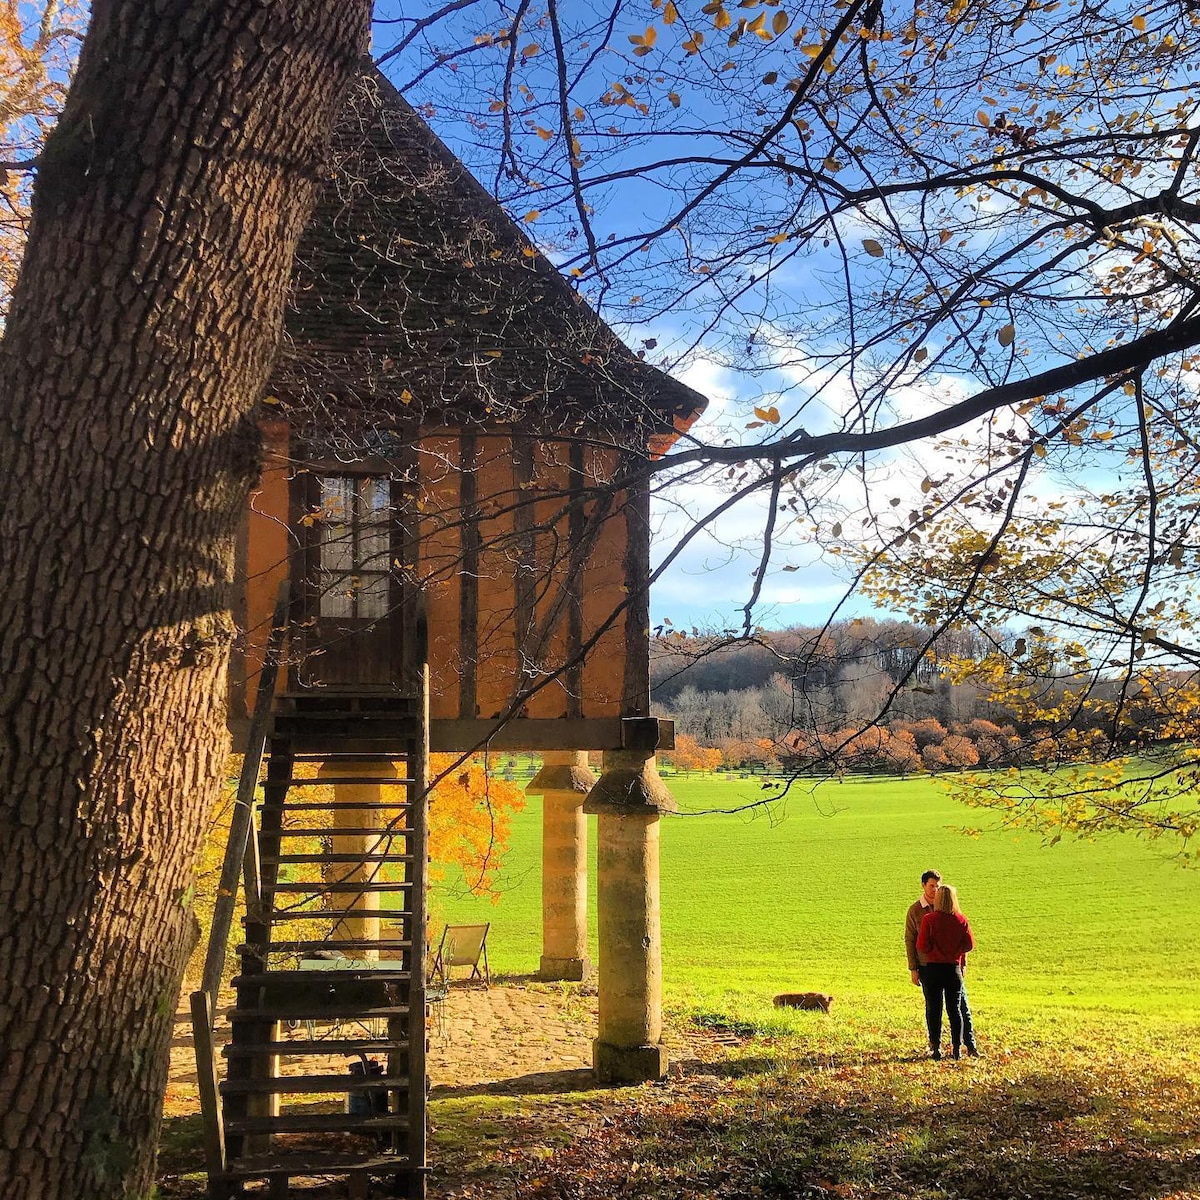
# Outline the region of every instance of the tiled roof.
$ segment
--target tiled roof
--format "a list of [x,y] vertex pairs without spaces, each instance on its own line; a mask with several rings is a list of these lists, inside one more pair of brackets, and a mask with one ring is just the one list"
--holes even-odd
[[367,419],[413,416],[426,424],[517,423],[546,432],[585,427],[613,433],[633,426],[661,446],[664,432],[688,426],[706,403],[703,396],[638,358],[593,311],[383,76],[372,68],[362,74],[335,132],[330,172],[297,255],[284,347],[269,390],[292,410],[319,412],[321,407],[360,410]]

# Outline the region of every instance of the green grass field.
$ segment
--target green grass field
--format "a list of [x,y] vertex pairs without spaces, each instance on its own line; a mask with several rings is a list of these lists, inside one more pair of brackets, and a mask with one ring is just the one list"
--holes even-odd
[[[1200,896],[1194,873],[1183,870],[1153,846],[1122,837],[1044,847],[1036,836],[991,833],[972,839],[958,831],[982,818],[950,800],[933,779],[874,779],[804,785],[768,815],[683,815],[664,819],[662,830],[662,907],[665,997],[671,1008],[735,1012],[783,990],[823,990],[837,995],[840,1005],[868,1009],[890,997],[915,1001],[903,959],[902,920],[924,867],[935,866],[956,886],[978,941],[967,975],[976,1012],[1003,1010],[1011,1017],[1053,1006],[1166,1016],[1192,1023],[1200,1012],[1194,985]],[[493,970],[521,975],[536,970],[540,951],[540,799],[534,798],[516,819],[498,903],[465,895],[460,881],[449,880],[434,893],[434,921],[491,920],[489,943]],[[684,812],[733,807],[762,795],[756,781],[676,777],[669,781]],[[594,860],[594,817],[589,840]]]

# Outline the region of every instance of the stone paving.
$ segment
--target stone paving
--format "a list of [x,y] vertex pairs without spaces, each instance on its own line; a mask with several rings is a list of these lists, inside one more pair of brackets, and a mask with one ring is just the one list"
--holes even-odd
[[476,985],[454,984],[439,1014],[436,1007],[431,1021],[428,1068],[435,1095],[439,1088],[460,1089],[523,1079],[541,1073],[591,1069],[591,1043],[595,1035],[597,999],[594,990],[578,985],[554,985],[524,979],[493,984],[488,990]]
[[[593,985],[542,983],[528,976],[494,981],[489,989],[456,981],[444,1003],[434,1006],[430,1024],[428,1067],[434,1095],[470,1091],[522,1091],[543,1076],[590,1071],[597,1020],[597,997]],[[166,1109],[168,1116],[191,1114],[199,1110],[189,1016],[185,994],[176,1017]],[[665,1037],[672,1059],[696,1054],[698,1041],[712,1040],[691,1034],[685,1036],[667,1029]],[[345,1067],[343,1061],[332,1059],[322,1067],[334,1072]],[[217,1033],[221,1041],[227,1034],[227,1026],[222,1023]],[[232,995],[222,995],[223,1004],[232,1003]],[[304,1064],[298,1062],[291,1069],[299,1072]]]

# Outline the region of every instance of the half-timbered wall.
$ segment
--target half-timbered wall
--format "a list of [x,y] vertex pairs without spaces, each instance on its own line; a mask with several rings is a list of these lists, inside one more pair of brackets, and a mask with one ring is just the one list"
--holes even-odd
[[[581,440],[546,440],[511,430],[468,432],[437,430],[424,432],[417,445],[415,498],[402,518],[408,525],[394,569],[424,593],[430,633],[431,715],[435,721],[505,717],[594,719],[645,715],[648,630],[644,592],[648,564],[648,532],[643,507],[609,486],[620,468],[620,451]],[[245,579],[243,609],[238,614],[245,641],[231,668],[231,718],[242,717],[251,698],[279,582],[299,578],[294,566],[320,514],[297,508],[297,474],[307,469],[293,458],[285,421],[265,423],[266,454],[262,479],[252,495],[238,564]],[[293,662],[290,687],[306,676]]]

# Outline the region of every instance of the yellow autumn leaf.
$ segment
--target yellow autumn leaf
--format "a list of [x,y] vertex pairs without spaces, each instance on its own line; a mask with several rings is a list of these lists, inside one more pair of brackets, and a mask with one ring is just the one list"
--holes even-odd
[[1015,327],[1013,323],[1008,323],[999,330],[997,334],[997,340],[1002,347],[1010,346],[1015,341]]
[[530,43],[523,48],[522,52],[522,56],[527,59],[536,56],[540,51],[540,45],[536,43]]
[[862,244],[865,251],[872,257],[879,258],[884,256],[884,248],[878,240],[871,238],[864,238]]
[[678,12],[675,3],[671,0],[667,0],[663,10],[663,23],[669,26],[674,24],[678,18]]
[[776,245],[781,244],[787,241],[788,237],[787,232],[780,232],[770,236],[766,239],[766,243]]
[[777,36],[782,35],[787,29],[790,23],[790,19],[787,13],[782,10],[776,13],[772,21],[772,31]]
[[754,414],[760,421],[772,424],[777,424],[781,418],[777,407],[773,406],[765,408],[754,407]]
[[526,223],[531,223],[537,220],[540,216],[540,210],[531,210],[524,215],[523,220]]
[[1146,18],[1142,15],[1138,15],[1132,18],[1132,25],[1135,30],[1139,32],[1145,32],[1147,25]]

